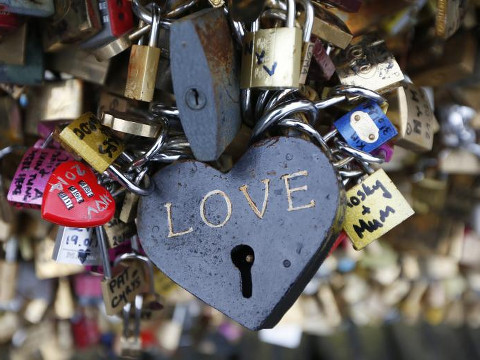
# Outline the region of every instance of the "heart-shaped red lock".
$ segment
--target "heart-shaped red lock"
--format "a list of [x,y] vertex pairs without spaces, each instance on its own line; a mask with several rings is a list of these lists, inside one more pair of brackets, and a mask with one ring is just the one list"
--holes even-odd
[[49,179],[44,192],[41,211],[42,217],[46,220],[63,226],[78,227],[92,227],[102,225],[108,222],[113,216],[115,212],[115,202],[111,195],[105,188],[98,184],[97,179],[93,171],[86,165],[78,161],[68,161],[58,166]]

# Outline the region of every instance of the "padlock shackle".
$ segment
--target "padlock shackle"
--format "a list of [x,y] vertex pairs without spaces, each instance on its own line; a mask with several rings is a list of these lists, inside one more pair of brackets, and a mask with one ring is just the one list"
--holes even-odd
[[166,140],[168,132],[167,130],[166,121],[163,121],[162,127],[159,135],[154,143],[147,152],[146,152],[141,156],[133,161],[131,163],[128,168],[129,172],[134,170],[134,168],[138,168],[144,165],[150,160],[164,147]]
[[100,253],[102,258],[102,263],[104,275],[104,278],[109,279],[113,278],[112,277],[112,270],[110,265],[109,256],[106,239],[105,236],[103,226],[99,226],[95,227],[95,230],[100,249]]
[[160,8],[157,6],[153,6],[152,9],[152,17],[153,15],[151,26],[152,24],[148,45],[150,47],[158,47],[158,42],[159,30],[160,30],[159,26],[161,18],[160,15]]
[[298,89],[285,89],[283,90],[277,91],[268,101],[263,110],[263,113],[267,112],[276,106],[279,102],[285,98],[290,95],[293,95],[298,92]]
[[114,165],[110,165],[107,169],[106,172],[123,186],[127,188],[130,191],[137,195],[143,196],[147,196],[151,194],[155,190],[155,186],[153,181],[151,181],[148,175],[145,175],[148,185],[145,189],[133,183]]
[[354,148],[350,146],[346,143],[342,141],[337,139],[335,142],[335,144],[340,151],[344,152],[358,160],[370,163],[375,163],[380,164],[384,163],[385,160],[382,158],[374,156],[369,153]]
[[293,28],[295,27],[296,9],[296,5],[295,0],[287,0],[287,12],[286,27],[289,28]]
[[331,89],[328,96],[344,95],[348,98],[353,96],[354,97],[358,96],[376,102],[379,106],[387,102],[385,98],[378,93],[372,90],[357,86],[339,85]]
[[314,8],[310,0],[297,0],[302,6],[304,8],[305,14],[305,20],[303,28],[303,42],[309,42],[310,40],[314,22],[315,14]]
[[149,258],[145,256],[140,255],[136,253],[125,253],[123,254],[122,254],[114,260],[114,266],[116,266],[120,263],[127,260],[137,260],[141,261],[146,265],[148,273],[148,275],[150,279],[149,283],[150,285],[150,290],[149,288],[150,293],[154,294],[155,292],[153,281],[154,276],[153,265]]
[[314,139],[323,150],[329,155],[330,151],[325,141],[318,131],[315,130],[312,126],[297,119],[291,118],[283,118],[276,124],[279,126],[288,128],[292,128],[300,131],[306,134],[310,137]]
[[271,110],[271,111],[263,115],[256,124],[252,132],[250,143],[254,142],[270,127],[281,119],[286,117],[292,114],[301,112],[306,114],[309,124],[315,124],[318,115],[318,111],[314,103],[305,99],[299,100],[295,99],[293,100],[289,100]]

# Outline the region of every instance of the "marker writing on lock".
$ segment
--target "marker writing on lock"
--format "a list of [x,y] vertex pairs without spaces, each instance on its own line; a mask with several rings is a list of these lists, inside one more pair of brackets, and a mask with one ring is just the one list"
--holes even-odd
[[370,220],[366,222],[362,219],[359,220],[359,225],[353,224],[353,228],[359,237],[359,238],[363,238],[363,232],[367,231],[371,233],[382,227],[385,222],[390,214],[394,214],[395,210],[390,206],[386,206],[385,210],[379,210],[379,220],[375,219],[371,222]]
[[137,269],[133,269],[133,272],[130,267],[127,267],[122,273],[109,281],[108,288],[112,296],[110,304],[112,308],[116,308],[129,302],[129,295],[135,291],[140,288],[142,281],[141,282],[140,271]]

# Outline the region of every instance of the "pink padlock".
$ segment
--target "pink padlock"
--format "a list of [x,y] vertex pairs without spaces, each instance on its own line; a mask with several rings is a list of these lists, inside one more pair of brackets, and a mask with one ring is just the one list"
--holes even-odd
[[393,146],[392,146],[387,143],[385,143],[373,151],[372,152],[371,154],[375,156],[383,158],[385,162],[390,162],[393,156],[394,152]]
[[11,204],[19,207],[40,209],[42,202],[43,195],[48,179],[57,166],[62,163],[69,160],[73,160],[73,157],[65,151],[60,149],[40,148],[32,147],[26,151],[14,176],[8,192],[7,199]]

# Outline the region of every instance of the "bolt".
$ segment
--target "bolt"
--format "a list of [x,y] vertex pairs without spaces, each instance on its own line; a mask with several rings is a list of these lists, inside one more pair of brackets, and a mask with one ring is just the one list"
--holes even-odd
[[374,134],[370,134],[369,137],[369,139],[373,141],[374,139],[375,141],[376,136]]
[[195,88],[192,88],[188,89],[185,95],[185,101],[188,107],[193,110],[200,110],[205,107],[207,101],[206,97],[204,93]]
[[354,116],[354,120],[357,121],[359,121],[361,119],[360,114],[359,116],[358,114]]

